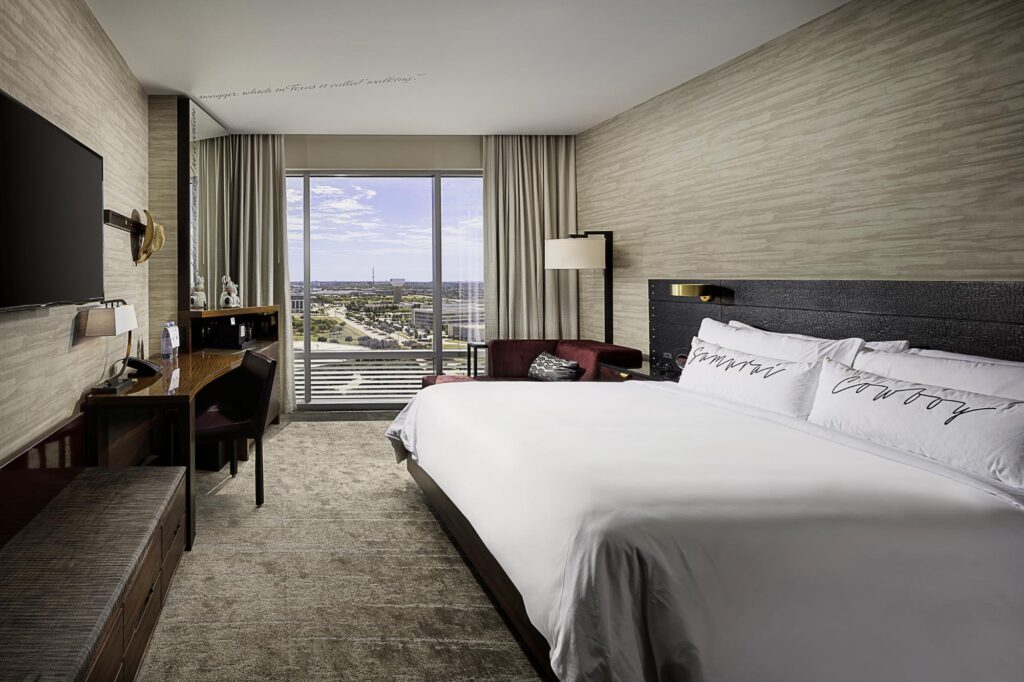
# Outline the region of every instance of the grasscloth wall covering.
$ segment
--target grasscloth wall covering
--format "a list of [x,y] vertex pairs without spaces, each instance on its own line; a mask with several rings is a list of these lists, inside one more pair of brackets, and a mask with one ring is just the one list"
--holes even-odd
[[149,329],[150,338],[158,342],[163,324],[170,320],[178,321],[177,260],[178,241],[177,198],[178,167],[177,152],[178,131],[177,96],[150,96],[148,100],[149,110],[149,191],[150,209],[158,223],[164,224],[166,240],[163,251],[149,261],[150,276],[149,287],[150,314]]
[[[615,230],[615,342],[648,348],[646,279],[676,277],[838,279],[1024,279],[1024,3],[1012,0],[857,0],[584,133],[577,140],[578,221],[580,229]],[[581,335],[600,339],[602,326],[601,279],[592,273],[581,273]]]
[[[147,205],[147,100],[139,84],[82,0],[1,0],[0,5],[0,88],[104,156],[104,206],[128,215]],[[0,460],[72,414],[83,389],[104,377],[108,366],[123,351],[125,339],[76,339],[72,332],[78,306],[63,306],[50,309],[0,313]],[[105,294],[110,298],[124,298],[135,304],[143,336],[148,324],[148,266],[136,267],[132,264],[127,233],[104,227]],[[54,244],[54,248],[74,248],[74,244]]]

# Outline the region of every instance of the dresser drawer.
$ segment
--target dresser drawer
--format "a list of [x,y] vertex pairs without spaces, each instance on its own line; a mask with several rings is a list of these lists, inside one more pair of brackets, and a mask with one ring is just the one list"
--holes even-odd
[[166,602],[168,590],[181,558],[184,550],[185,540],[184,517],[182,515],[177,526],[177,532],[173,537],[171,544],[164,557],[161,571],[162,579],[162,597],[164,602]]
[[129,681],[134,679],[145,654],[148,643],[158,620],[161,608],[161,581],[159,571],[154,578],[153,588],[144,604],[138,626],[129,641],[124,653],[124,665],[123,670],[124,680]]
[[162,523],[162,547],[161,556],[165,556],[175,539],[175,533],[180,532],[184,525],[185,505],[185,495],[184,480],[182,480],[176,490],[168,507],[163,516]]
[[101,637],[99,646],[93,658],[93,664],[86,678],[87,682],[105,682],[115,679],[121,666],[124,647],[123,630],[123,610],[119,607],[108,625],[106,631]]
[[138,626],[148,601],[155,589],[158,603],[160,599],[159,591],[161,586],[156,582],[161,565],[161,558],[159,528],[144,550],[143,557],[125,593],[124,604],[124,639],[128,642]]

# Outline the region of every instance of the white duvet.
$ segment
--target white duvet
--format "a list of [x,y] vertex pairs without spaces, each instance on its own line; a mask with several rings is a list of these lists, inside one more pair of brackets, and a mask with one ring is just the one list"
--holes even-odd
[[439,385],[422,391],[388,430],[462,511],[523,596],[530,621],[550,642],[552,667],[562,680],[683,680],[781,682],[901,681],[1002,682],[1024,679],[1024,512],[1008,493],[907,458],[802,423],[735,408],[654,382],[541,384],[468,382]]

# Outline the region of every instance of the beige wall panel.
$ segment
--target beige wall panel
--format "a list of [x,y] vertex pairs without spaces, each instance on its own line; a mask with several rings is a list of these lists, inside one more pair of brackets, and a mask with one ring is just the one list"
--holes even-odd
[[288,168],[296,170],[478,170],[482,168],[482,138],[478,136],[438,136],[334,135],[285,135],[285,155]]
[[161,329],[165,321],[178,318],[177,291],[177,251],[178,247],[177,192],[177,96],[149,96],[149,191],[150,209],[156,221],[164,225],[166,236],[165,248],[149,260],[150,275],[149,288],[150,313],[149,330],[150,338],[159,343]]
[[[104,157],[104,207],[126,214],[146,207],[148,187],[147,100],[139,84],[82,0],[1,0],[0,5],[0,88],[60,127]],[[103,379],[110,364],[123,352],[126,339],[75,339],[73,331],[78,305],[0,313],[0,461],[72,414],[84,388]],[[135,305],[143,337],[148,327],[148,266],[137,267],[132,263],[127,234],[105,226],[105,292],[108,298],[124,298]],[[55,248],[74,248],[72,244],[55,244]]]
[[[1024,17],[1024,3],[1010,0],[959,1],[857,0],[581,134],[577,146],[579,228],[615,230],[615,341],[648,350],[646,279],[685,276],[713,278],[960,279],[1024,279]],[[586,272],[581,277],[581,331],[585,337],[602,338],[601,278]]]

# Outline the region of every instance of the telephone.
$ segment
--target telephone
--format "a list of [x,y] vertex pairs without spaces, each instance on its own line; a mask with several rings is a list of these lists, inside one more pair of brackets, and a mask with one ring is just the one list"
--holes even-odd
[[160,365],[151,361],[136,357],[129,357],[126,362],[126,369],[134,369],[134,372],[128,376],[138,378],[154,376],[160,372]]

